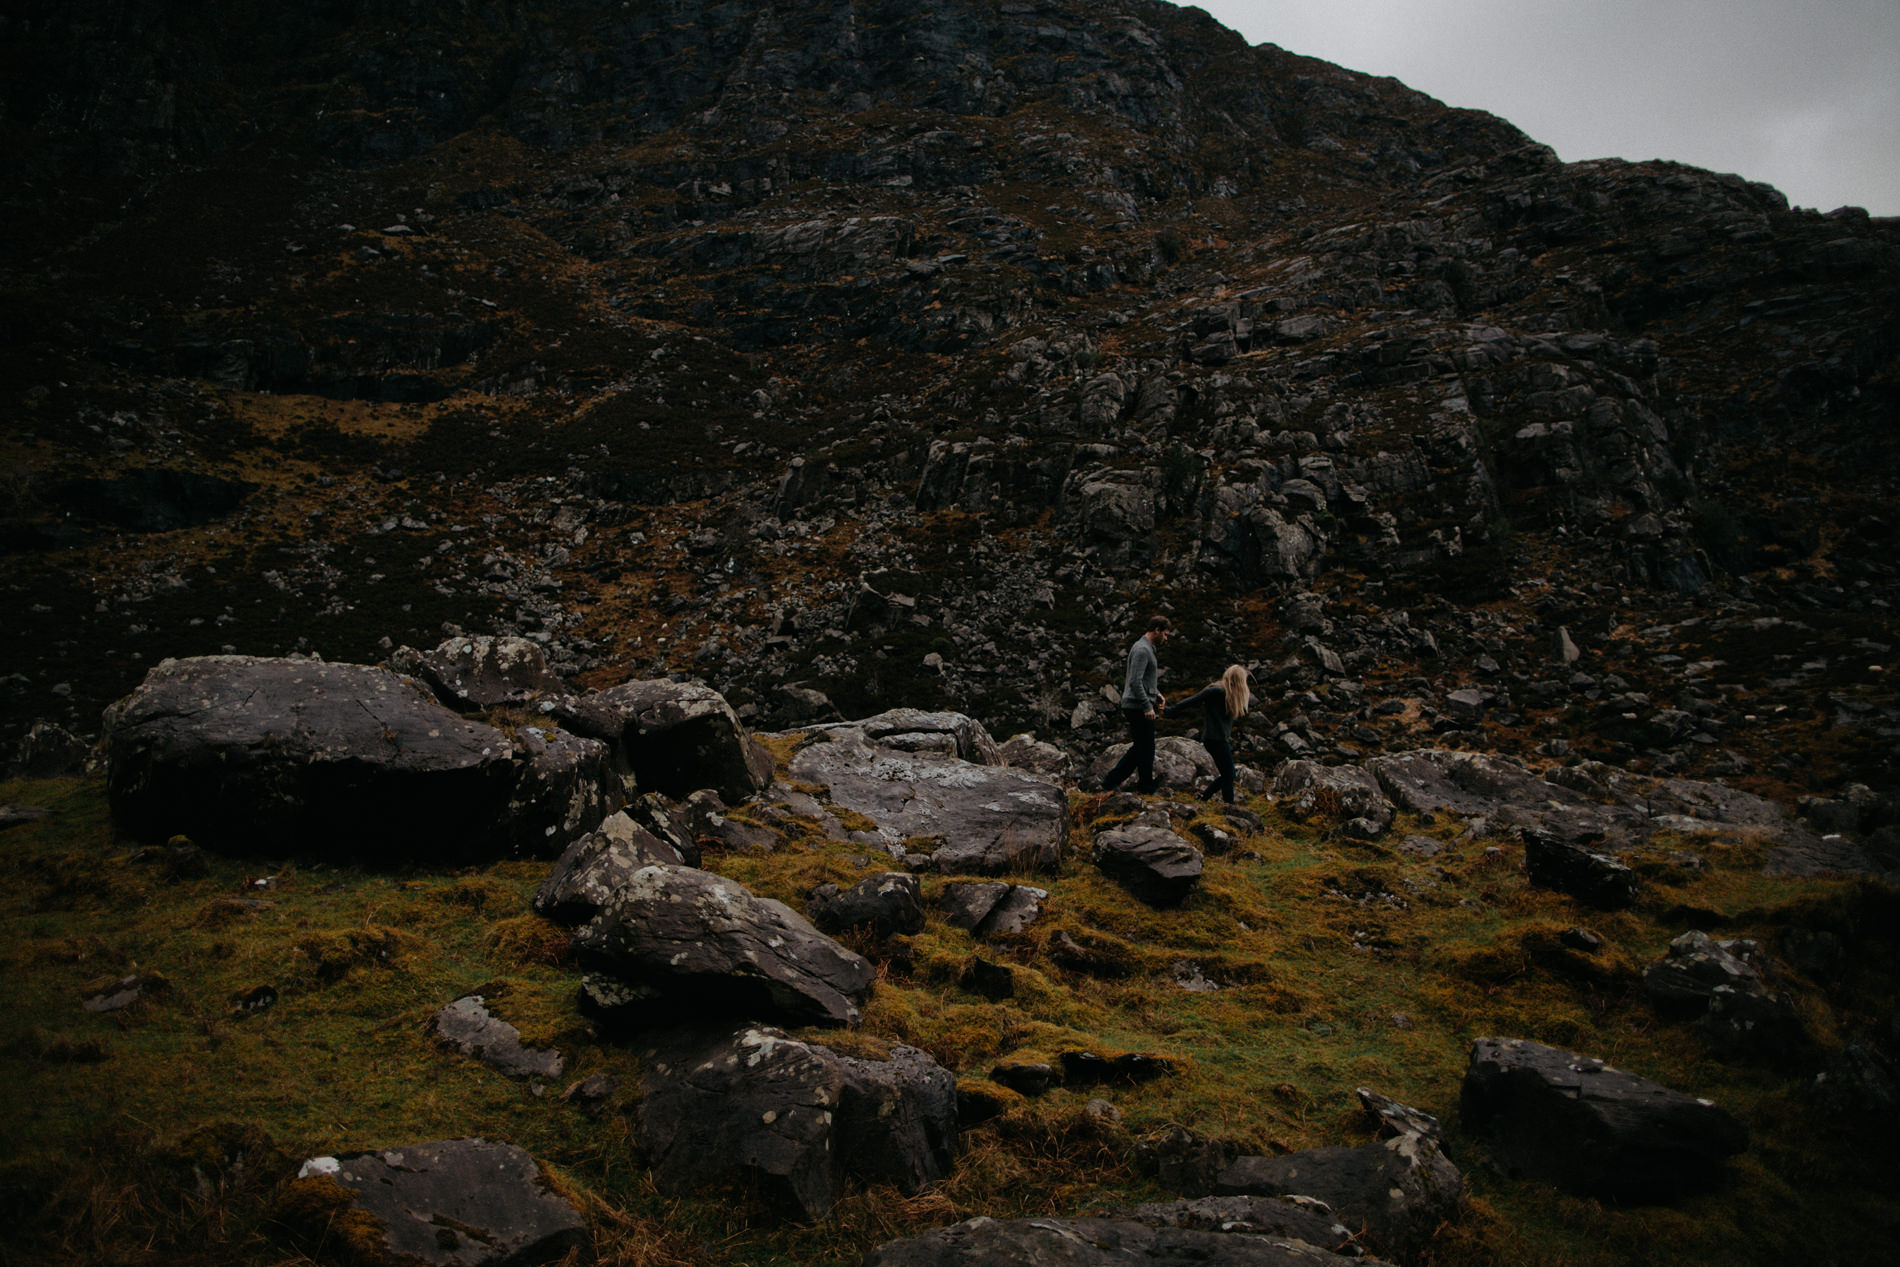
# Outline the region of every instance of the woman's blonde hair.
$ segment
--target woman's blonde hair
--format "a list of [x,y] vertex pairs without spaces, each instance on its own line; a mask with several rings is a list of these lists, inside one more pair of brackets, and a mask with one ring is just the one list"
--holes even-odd
[[1228,667],[1222,675],[1221,685],[1226,697],[1226,706],[1229,717],[1236,719],[1245,713],[1253,700],[1248,683],[1248,673],[1244,667],[1236,664]]

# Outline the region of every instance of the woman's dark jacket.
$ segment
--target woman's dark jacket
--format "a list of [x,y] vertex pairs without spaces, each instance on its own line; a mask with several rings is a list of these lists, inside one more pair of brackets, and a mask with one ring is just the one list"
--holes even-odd
[[1187,711],[1198,702],[1204,709],[1204,721],[1201,744],[1211,750],[1216,749],[1231,750],[1231,730],[1233,719],[1228,715],[1226,694],[1221,684],[1215,683],[1192,695],[1167,705],[1164,711],[1164,716],[1174,716]]

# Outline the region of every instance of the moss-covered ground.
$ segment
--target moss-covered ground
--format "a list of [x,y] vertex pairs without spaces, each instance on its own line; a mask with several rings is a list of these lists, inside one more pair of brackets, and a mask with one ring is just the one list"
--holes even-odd
[[[1891,1154],[1809,1103],[1803,1077],[1719,1060],[1688,1029],[1656,1019],[1639,979],[1693,910],[1724,935],[1752,935],[1772,949],[1789,926],[1832,929],[1848,942],[1851,963],[1826,982],[1793,977],[1811,1031],[1832,1045],[1875,1025],[1895,982],[1891,892],[1844,880],[1765,878],[1748,843],[1696,844],[1704,869],[1681,867],[1674,841],[1639,854],[1645,897],[1634,910],[1606,915],[1527,885],[1517,849],[1449,823],[1403,823],[1391,838],[1429,836],[1439,853],[1346,841],[1255,800],[1267,826],[1257,834],[1223,822],[1239,847],[1209,859],[1202,887],[1177,910],[1139,904],[1085,862],[1088,826],[1109,804],[1078,797],[1074,846],[1057,875],[1023,878],[1050,890],[1042,920],[1023,936],[983,945],[941,921],[883,946],[854,942],[882,967],[860,1031],[803,1035],[869,1055],[902,1041],[928,1050],[997,1114],[965,1130],[954,1173],[923,1195],[856,1189],[822,1223],[774,1224],[740,1199],[660,1194],[639,1161],[629,1119],[640,1085],[636,1053],[601,1036],[578,1010],[565,933],[528,909],[546,864],[509,862],[449,872],[349,869],[279,860],[208,858],[204,872],[115,836],[102,784],[89,778],[0,785],[0,802],[52,811],[0,835],[0,1061],[10,1093],[0,1100],[6,1263],[331,1263],[348,1258],[343,1226],[288,1182],[306,1157],[471,1135],[527,1147],[584,1206],[606,1262],[650,1264],[853,1263],[870,1245],[970,1216],[1079,1213],[1167,1196],[1134,1165],[1138,1141],[1178,1125],[1268,1154],[1371,1138],[1353,1091],[1367,1085],[1441,1117],[1468,1183],[1469,1208],[1427,1251],[1432,1263],[1733,1263],[1839,1259],[1880,1243],[1896,1216]],[[1718,1191],[1665,1206],[1616,1206],[1497,1176],[1458,1126],[1457,1094],[1471,1040],[1489,1034],[1521,1036],[1582,1050],[1725,1106],[1749,1124],[1754,1142]],[[570,1063],[560,1085],[516,1082],[435,1043],[433,1013],[468,993]],[[803,831],[770,855],[709,854],[707,865],[797,907],[821,880],[849,883],[880,865],[859,846]],[[996,1065],[1079,1050],[1165,1056],[1175,1074],[1134,1088],[1062,1088],[1029,1100],[988,1080]],[[1013,969],[1015,996],[991,1001],[959,984],[977,954]],[[565,1085],[598,1072],[620,1083],[605,1112],[593,1117],[563,1100]],[[142,1000],[118,1012],[90,1012],[82,1003],[128,976],[142,981]],[[1045,949],[1066,933],[1105,969],[1092,977],[1060,968]],[[1568,949],[1558,935],[1581,923],[1606,940],[1595,955]],[[1183,960],[1220,989],[1190,993],[1175,980]],[[1112,1126],[1084,1110],[1094,1096],[1109,1097],[1124,1116]],[[269,985],[273,1006],[237,1007]],[[950,877],[925,879],[931,905]]]

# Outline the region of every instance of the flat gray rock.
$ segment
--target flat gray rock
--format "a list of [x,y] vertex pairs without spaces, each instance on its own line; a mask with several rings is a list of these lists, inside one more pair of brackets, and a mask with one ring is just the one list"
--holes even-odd
[[453,1001],[438,1012],[434,1022],[436,1035],[444,1043],[510,1077],[521,1079],[538,1077],[552,1079],[560,1077],[566,1069],[565,1059],[556,1051],[530,1048],[522,1043],[519,1030],[488,1012],[482,995],[470,995]]
[[995,874],[1027,870],[1053,871],[1059,863],[1069,819],[1066,791],[1055,781],[1010,767],[976,763],[938,751],[906,751],[884,745],[855,724],[825,728],[790,761],[791,778],[824,786],[833,808],[851,810],[873,821],[877,838],[887,851],[913,869],[952,873]]
[[381,1227],[381,1250],[400,1260],[455,1267],[521,1267],[552,1262],[577,1249],[585,1250],[589,1238],[580,1210],[551,1189],[534,1157],[518,1147],[469,1137],[305,1161],[298,1177],[326,1179],[354,1193],[354,1208],[372,1216]]

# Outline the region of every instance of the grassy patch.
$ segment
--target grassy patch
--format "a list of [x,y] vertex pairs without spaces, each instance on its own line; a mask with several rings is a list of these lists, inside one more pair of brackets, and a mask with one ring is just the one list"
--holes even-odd
[[[1666,916],[1693,906],[1774,951],[1798,928],[1873,947],[1828,982],[1802,982],[1811,1029],[1837,1042],[1874,1023],[1894,983],[1889,891],[1837,881],[1764,878],[1755,849],[1664,841],[1637,857],[1646,893],[1638,908],[1606,915],[1528,885],[1513,846],[1430,825],[1443,849],[1432,859],[1279,819],[1207,864],[1202,886],[1176,910],[1147,908],[1085,861],[1090,801],[1079,802],[1073,846],[1059,873],[1028,880],[1050,891],[1042,919],[1023,935],[982,942],[934,917],[921,934],[855,947],[878,962],[881,979],[858,1032],[801,1035],[867,1057],[906,1042],[935,1055],[994,1115],[965,1132],[954,1174],[924,1195],[854,1189],[826,1221],[796,1228],[763,1221],[744,1200],[660,1195],[639,1162],[625,1114],[641,1072],[633,1049],[603,1040],[577,1009],[566,934],[527,908],[544,867],[514,862],[450,873],[335,868],[215,857],[201,877],[114,837],[97,781],[5,784],[0,800],[54,811],[5,834],[0,1064],[15,1091],[0,1108],[1,1176],[23,1262],[183,1261],[221,1263],[333,1261],[341,1229],[290,1179],[302,1157],[468,1135],[511,1141],[533,1152],[582,1204],[609,1259],[635,1263],[846,1263],[874,1244],[966,1217],[1073,1213],[1162,1197],[1132,1164],[1138,1140],[1178,1125],[1270,1153],[1365,1139],[1352,1089],[1367,1085],[1440,1116],[1474,1193],[1469,1212],[1433,1242],[1431,1262],[1767,1262],[1819,1226],[1837,1249],[1872,1243],[1894,1175],[1871,1141],[1817,1122],[1798,1088],[1771,1072],[1719,1062],[1686,1027],[1659,1022],[1641,996],[1640,973],[1678,931]],[[1724,1105],[1747,1121],[1756,1140],[1723,1190],[1668,1207],[1630,1209],[1499,1178],[1458,1130],[1457,1093],[1471,1040],[1492,1033],[1572,1046]],[[534,1045],[560,1048],[574,1078],[605,1072],[621,1082],[609,1112],[593,1119],[562,1103],[561,1087],[518,1084],[434,1041],[434,1012],[472,992]],[[802,831],[772,854],[710,855],[706,864],[797,908],[819,882],[851,883],[889,864],[860,845]],[[1058,1060],[1066,1051],[1160,1056],[1175,1072],[1139,1086],[1066,1087],[1027,1099],[989,1081],[999,1063]],[[994,1000],[964,985],[977,956],[1011,968],[1015,994]],[[149,987],[130,1007],[100,1014],[81,1004],[131,977]],[[1581,925],[1605,939],[1595,954],[1573,949],[1563,934]],[[1122,1110],[1119,1124],[1086,1111],[1098,1096]],[[932,910],[953,877],[930,877],[923,893]],[[1219,989],[1188,991],[1184,965]]]

